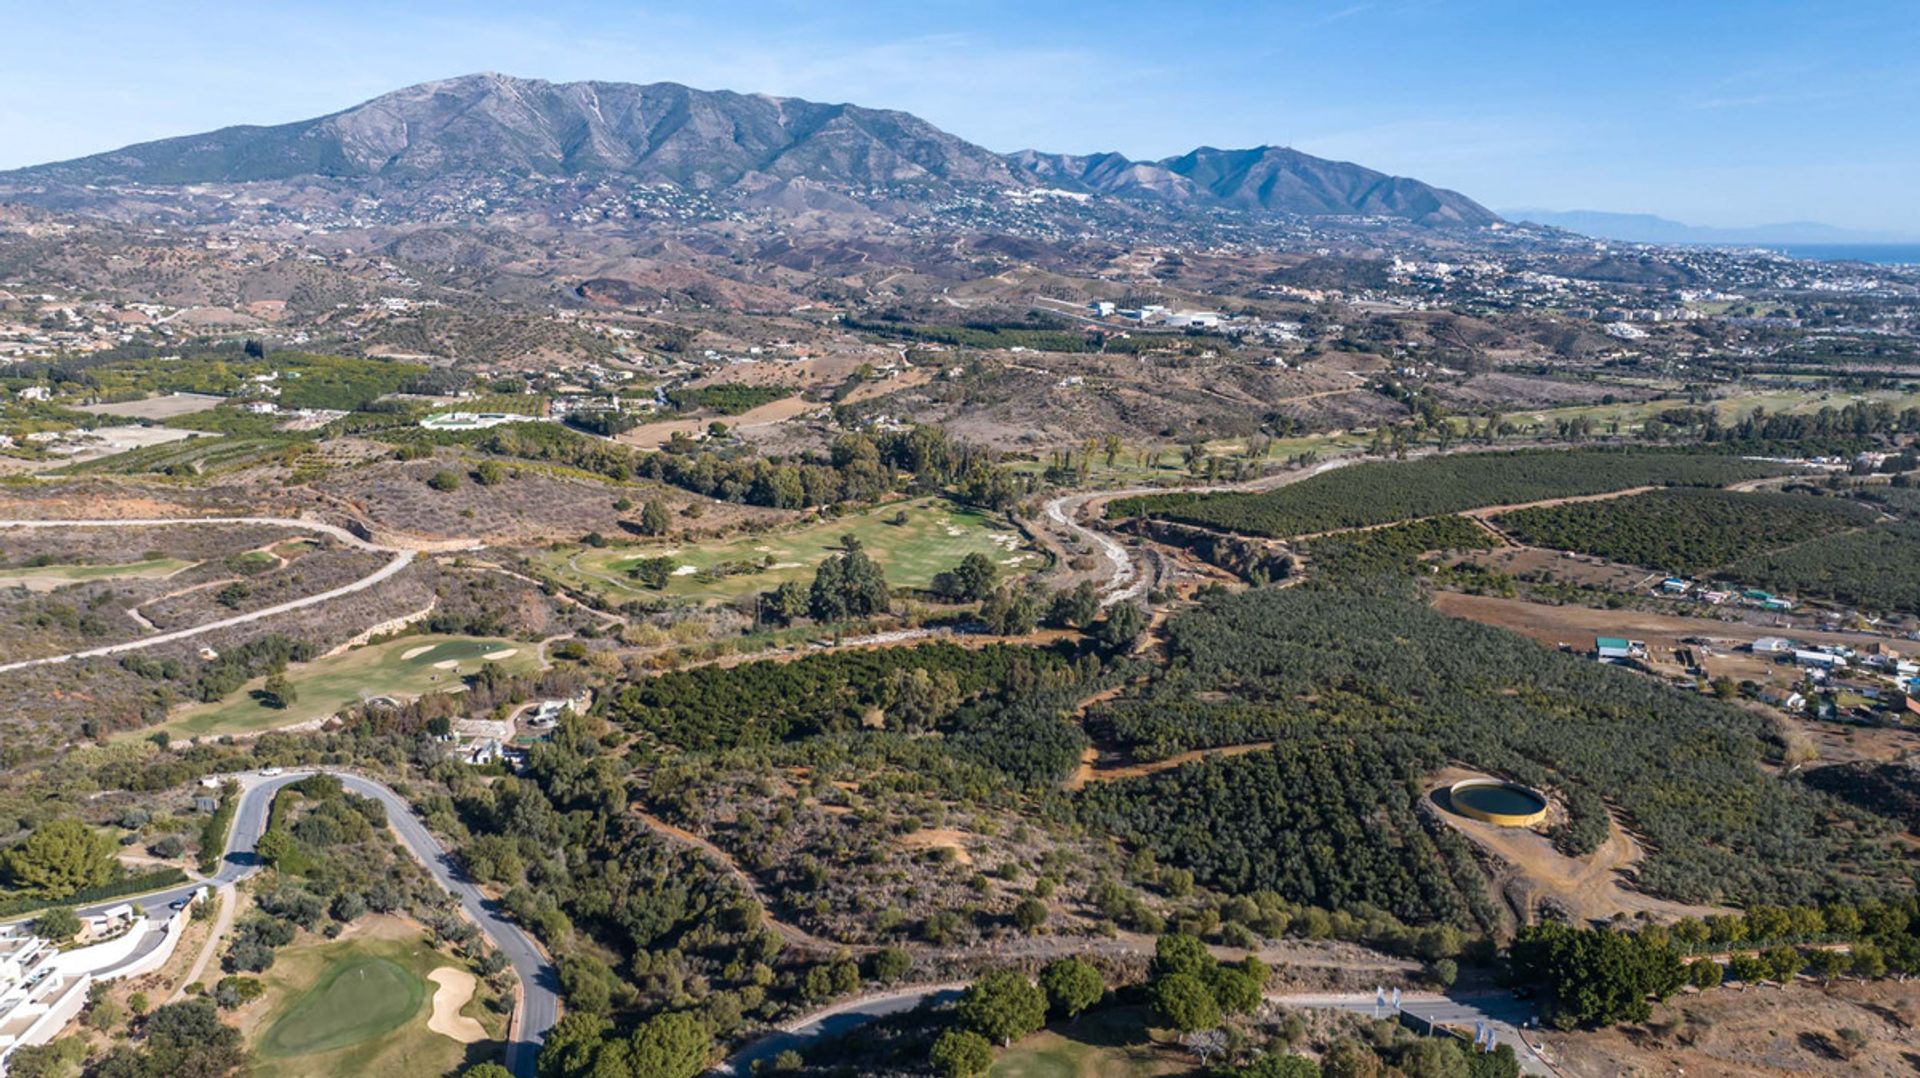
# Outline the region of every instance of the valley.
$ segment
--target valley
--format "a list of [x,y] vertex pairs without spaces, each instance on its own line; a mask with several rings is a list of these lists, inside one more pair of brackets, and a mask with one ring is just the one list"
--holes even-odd
[[902,111],[658,83],[555,82],[485,74],[420,83],[311,120],[221,129],[0,173],[0,916],[0,948],[55,972],[0,976],[0,1067],[50,1078],[411,1073],[486,1078],[692,1078],[697,1074],[1508,1078],[1638,1071],[1878,1073],[1913,1053],[1920,928],[1913,862],[1920,780],[1920,272],[1738,247],[1623,243],[1502,217],[1452,189],[1271,145],[1153,157],[989,150]]

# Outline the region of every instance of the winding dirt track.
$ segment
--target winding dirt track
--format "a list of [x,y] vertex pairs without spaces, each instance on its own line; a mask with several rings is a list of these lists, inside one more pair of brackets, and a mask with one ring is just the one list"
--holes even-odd
[[392,559],[385,565],[357,581],[327,591],[196,626],[149,636],[140,639],[63,654],[0,664],[0,673],[32,667],[125,653],[244,624],[315,605],[376,586],[407,568],[416,557],[416,551],[375,545],[335,525],[297,519],[264,517],[212,517],[204,518],[162,518],[115,520],[24,520],[0,521],[0,529],[24,528],[141,527],[195,525],[248,524],[267,525],[321,532],[361,549],[392,554]]

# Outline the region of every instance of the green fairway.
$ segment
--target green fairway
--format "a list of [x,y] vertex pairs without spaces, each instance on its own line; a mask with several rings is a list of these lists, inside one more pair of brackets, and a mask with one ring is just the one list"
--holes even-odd
[[266,995],[236,1016],[252,1054],[249,1078],[334,1078],[341,1075],[395,1075],[424,1078],[455,1074],[474,1060],[494,1054],[505,1034],[506,1016],[492,1005],[492,992],[478,994],[457,1012],[482,1024],[483,1043],[468,1044],[432,1028],[437,989],[430,976],[441,967],[461,968],[459,963],[431,946],[419,924],[398,916],[370,916],[354,921],[340,940],[304,939],[278,950],[274,965],[262,975]]
[[415,1016],[427,996],[424,981],[402,966],[383,957],[355,956],[334,965],[316,984],[268,1028],[258,1047],[262,1054],[272,1057],[290,1057],[341,1048],[390,1033]]
[[0,587],[17,586],[38,591],[50,590],[67,584],[96,580],[149,579],[167,577],[196,563],[180,559],[158,558],[131,563],[82,565],[51,565],[0,570]]
[[[785,581],[810,581],[819,562],[839,549],[842,535],[855,535],[895,587],[923,588],[970,553],[983,553],[999,565],[1004,578],[1041,566],[1044,557],[1028,549],[1022,535],[993,514],[954,505],[942,499],[920,499],[808,524],[788,531],[752,535],[698,547],[668,546],[615,548],[552,552],[539,559],[546,572],[573,586],[602,592],[617,600],[665,595],[703,601],[726,600],[774,588]],[[655,591],[628,577],[627,570],[643,558],[670,556],[677,565],[665,591]]]
[[491,660],[517,674],[539,667],[538,645],[502,639],[461,636],[424,635],[402,637],[291,667],[287,671],[298,700],[284,709],[267,706],[254,695],[266,679],[255,679],[227,699],[214,703],[193,705],[180,712],[162,727],[177,738],[252,732],[327,718],[350,704],[377,696],[412,697],[431,691],[449,691],[463,689],[463,679]]
[[1188,1060],[1179,1053],[1150,1040],[1144,1030],[1150,1019],[1141,1007],[1123,1007],[1094,1012],[1071,1022],[1058,1024],[1027,1037],[999,1054],[987,1078],[1152,1078],[1189,1072]]

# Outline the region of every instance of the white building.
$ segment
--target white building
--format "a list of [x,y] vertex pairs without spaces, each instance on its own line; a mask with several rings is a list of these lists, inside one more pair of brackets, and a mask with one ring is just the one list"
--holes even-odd
[[419,421],[419,427],[431,430],[459,431],[484,429],[509,423],[539,421],[539,417],[508,413],[483,413],[451,412],[427,416]]
[[1220,323],[1221,317],[1218,313],[1207,311],[1181,311],[1169,315],[1165,321],[1165,325],[1171,328],[1216,328]]
[[52,943],[31,935],[19,926],[0,928],[0,1068],[17,1047],[48,1042],[85,1004],[88,982],[83,978],[62,978],[54,963],[60,953]]
[[159,921],[152,921],[130,902],[82,919],[89,936],[102,937],[100,942],[64,950],[31,934],[24,923],[0,925],[0,1075],[4,1075],[9,1057],[20,1047],[48,1043],[82,1011],[94,981],[144,975],[164,965],[177,946],[189,919],[190,901],[177,910],[164,911]]

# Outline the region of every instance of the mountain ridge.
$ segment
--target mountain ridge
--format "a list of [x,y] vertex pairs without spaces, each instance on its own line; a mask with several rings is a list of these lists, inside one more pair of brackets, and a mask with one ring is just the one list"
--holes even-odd
[[279,125],[242,125],[137,144],[75,159],[0,172],[0,185],[163,186],[319,179],[350,181],[420,179],[469,173],[553,177],[617,175],[704,191],[753,191],[777,183],[805,180],[846,188],[921,188],[937,193],[979,184],[1022,189],[1046,186],[1162,204],[1173,210],[1219,208],[1303,215],[1379,215],[1431,226],[1481,226],[1500,218],[1466,196],[1406,178],[1269,145],[1233,151],[1204,147],[1157,161],[1134,161],[1116,153],[1073,155],[1029,150],[1003,155],[957,137],[907,112],[760,94],[699,90],[675,83],[549,82],[485,73],[419,83],[323,116]]

